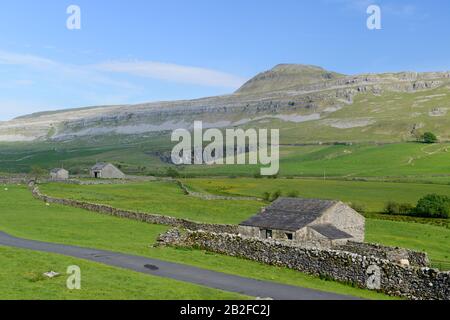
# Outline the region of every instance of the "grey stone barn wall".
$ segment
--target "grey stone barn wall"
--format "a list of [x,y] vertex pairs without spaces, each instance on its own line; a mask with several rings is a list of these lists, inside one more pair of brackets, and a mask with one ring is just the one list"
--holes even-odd
[[347,205],[339,201],[336,205],[326,211],[322,217],[313,222],[313,224],[318,224],[329,223],[333,225],[339,229],[351,235],[352,235],[354,241],[360,242],[364,242],[365,236],[365,219],[363,216]]
[[351,283],[362,288],[367,288],[374,278],[372,274],[374,266],[380,273],[380,284],[375,289],[386,294],[404,297],[411,299],[435,299],[450,300],[450,272],[441,272],[435,269],[412,267],[405,267],[387,260],[348,252],[333,250],[324,250],[298,247],[284,243],[244,237],[236,235],[211,233],[202,231],[189,231],[183,234],[172,232],[170,237],[161,237],[161,240],[171,245],[197,248],[227,255],[245,258],[267,264],[285,267],[318,276],[322,276],[345,283]]
[[100,170],[91,170],[91,176],[95,178],[95,172],[99,172],[100,173],[99,178],[104,179],[121,179],[125,178],[125,174],[124,173],[114,166],[110,164],[109,164]]

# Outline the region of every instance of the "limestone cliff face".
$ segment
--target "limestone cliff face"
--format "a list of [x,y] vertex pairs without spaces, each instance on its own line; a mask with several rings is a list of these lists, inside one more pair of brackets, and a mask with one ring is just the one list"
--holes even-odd
[[[41,113],[22,117],[9,121],[0,123],[0,141],[64,140],[79,137],[113,134],[138,134],[173,130],[179,128],[190,128],[195,120],[203,120],[205,127],[217,127],[221,128],[247,125],[253,123],[275,120],[301,126],[304,122],[324,120],[324,123],[338,124],[339,119],[329,119],[336,112],[353,104],[355,97],[363,94],[383,97],[395,93],[412,93],[422,91],[431,91],[438,88],[448,89],[450,82],[450,72],[418,73],[413,72],[378,74],[368,74],[348,76],[328,71],[319,67],[298,65],[289,65],[283,64],[258,75],[246,83],[235,94],[194,100],[152,103],[135,105],[106,106]],[[442,105],[442,94],[435,97],[431,94],[427,101],[436,99],[435,109],[446,110],[447,105]],[[375,125],[377,121],[365,119],[366,126]],[[360,123],[362,119],[352,119]],[[439,117],[434,117],[435,121],[439,121]],[[343,130],[349,126],[340,126]]]

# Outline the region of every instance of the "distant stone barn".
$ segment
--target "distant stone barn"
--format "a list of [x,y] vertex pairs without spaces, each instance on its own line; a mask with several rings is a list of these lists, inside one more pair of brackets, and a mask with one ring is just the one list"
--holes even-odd
[[306,246],[319,247],[329,247],[335,245],[343,244],[350,240],[357,242],[363,242],[365,233],[365,218],[357,212],[347,205],[339,201],[311,199],[289,198],[280,198],[273,203],[268,207],[263,209],[261,213],[241,223],[239,227],[240,235],[268,239],[292,241]]
[[65,180],[69,179],[69,172],[66,170],[62,168],[55,168],[50,171],[50,178],[53,180]]
[[110,163],[106,163],[100,162],[95,165],[91,168],[90,173],[91,177],[101,179],[121,179],[125,178],[125,174],[120,170],[116,167]]

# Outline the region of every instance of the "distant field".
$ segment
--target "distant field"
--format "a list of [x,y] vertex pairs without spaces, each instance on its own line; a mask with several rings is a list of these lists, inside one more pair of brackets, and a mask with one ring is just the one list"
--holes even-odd
[[[345,285],[312,277],[289,269],[269,266],[255,262],[192,249],[174,248],[153,248],[157,235],[167,230],[167,227],[147,224],[98,214],[79,209],[56,205],[46,206],[43,202],[33,199],[29,191],[23,186],[8,186],[8,191],[0,190],[0,229],[13,235],[25,238],[108,250],[134,254],[187,264],[221,272],[245,276],[252,278],[277,282],[320,290],[352,295],[372,299],[385,299],[390,297],[370,291],[358,289]],[[37,261],[35,267],[29,267],[30,271],[39,272],[42,258],[36,257]],[[219,292],[211,291],[211,299],[226,298]],[[192,297],[187,293],[183,292],[176,298],[181,299],[188,299]],[[54,266],[60,270],[60,264],[55,262]],[[11,257],[16,255],[11,250]]]
[[[346,179],[363,178],[383,180],[403,180],[450,184],[450,143],[428,145],[416,143],[379,144],[334,145],[281,146],[280,176],[322,177]],[[119,143],[103,139],[97,146],[92,141],[78,144],[66,143],[0,144],[0,172],[28,172],[33,165],[48,169],[63,166],[75,174],[87,174],[90,167],[97,161],[105,161],[114,163],[127,173],[146,175],[165,174],[169,164],[162,162],[159,156],[160,152],[170,153],[172,145],[167,136],[158,136],[145,139],[117,137]],[[246,165],[216,166],[195,165],[176,167],[182,176],[241,176],[252,177],[260,171],[258,166]]]
[[[0,300],[125,300],[160,300],[181,299],[185,297],[195,300],[224,299],[246,299],[247,297],[238,294],[230,293],[182,282],[111,267],[79,259],[58,255],[4,247],[0,247]],[[68,290],[66,286],[67,277],[66,273],[67,267],[75,264],[81,268],[81,290]],[[44,277],[42,274],[49,271],[59,272],[61,276],[51,279]]]
[[85,186],[53,183],[45,184],[40,187],[43,192],[50,195],[111,205],[118,208],[136,210],[145,212],[184,218],[195,221],[213,223],[227,223],[236,224],[241,222],[258,211],[264,204],[258,201],[245,201],[205,200],[186,196],[177,184],[170,182],[164,182],[157,181],[153,182],[111,185],[95,185]]
[[450,196],[450,185],[425,184],[352,181],[327,180],[313,179],[255,179],[249,178],[221,179],[187,179],[183,181],[197,191],[203,191],[215,194],[233,195],[252,196],[261,197],[265,191],[272,193],[278,190],[285,196],[294,191],[301,197],[339,200],[364,205],[368,212],[382,212],[386,203],[391,200],[405,203],[416,204],[419,199],[426,194],[435,193]]
[[[320,146],[281,146],[280,175],[287,176],[356,178],[360,177],[379,178],[405,178],[426,180],[434,183],[434,178],[438,178],[441,183],[450,183],[450,144],[425,145],[418,143],[399,143],[395,144],[377,145],[373,144]],[[236,166],[189,166],[180,171],[183,174],[193,174],[201,176],[209,175],[246,176],[252,176],[260,171],[258,166],[242,165]]]

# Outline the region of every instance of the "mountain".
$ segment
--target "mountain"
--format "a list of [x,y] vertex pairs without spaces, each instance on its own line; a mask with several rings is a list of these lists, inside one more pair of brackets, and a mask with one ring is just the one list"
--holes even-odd
[[320,67],[307,65],[281,64],[268,71],[259,74],[243,85],[236,93],[241,93],[245,94],[250,93],[261,93],[285,90],[292,88],[304,86],[323,81],[336,79],[345,76],[334,72],[330,72]]
[[355,142],[392,142],[413,140],[420,132],[433,131],[443,140],[450,140],[450,72],[436,72],[420,73],[412,72],[354,75],[343,75],[314,66],[282,64],[251,79],[233,94],[193,100],[149,103],[134,105],[102,106],[33,114],[0,123],[0,141],[68,141],[113,135],[128,136],[170,131],[179,128],[192,128],[194,120],[202,120],[205,127],[257,127],[280,128],[282,143]]

